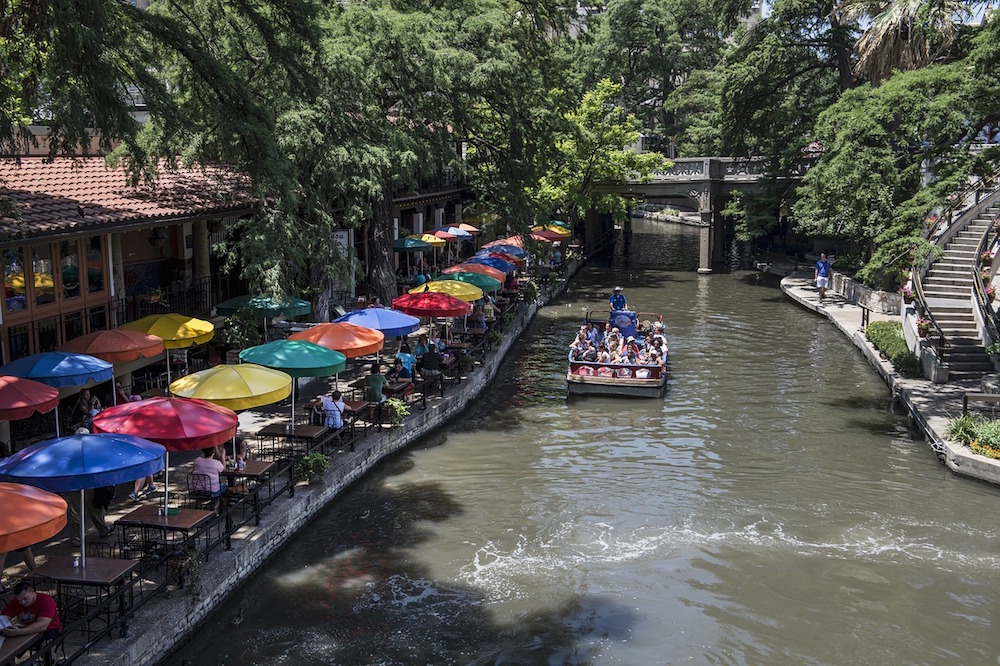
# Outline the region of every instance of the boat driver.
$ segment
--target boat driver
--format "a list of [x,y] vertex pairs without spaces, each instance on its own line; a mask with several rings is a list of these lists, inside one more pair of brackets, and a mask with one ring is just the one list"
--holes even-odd
[[612,294],[609,298],[609,302],[612,310],[616,311],[621,310],[627,310],[627,305],[626,298],[622,292],[622,286],[615,286]]

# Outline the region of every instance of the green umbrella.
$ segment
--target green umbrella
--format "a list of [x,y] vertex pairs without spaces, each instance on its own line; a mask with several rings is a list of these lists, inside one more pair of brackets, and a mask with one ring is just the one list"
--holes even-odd
[[292,423],[294,423],[295,390],[298,377],[326,377],[334,375],[346,368],[346,356],[340,352],[306,341],[280,339],[240,351],[239,357],[241,361],[255,364],[284,372],[294,378],[292,384],[291,407]]
[[256,316],[261,318],[274,317],[279,315],[294,316],[309,314],[312,310],[310,302],[296,298],[287,298],[282,300],[262,295],[245,295],[229,299],[217,305],[217,313],[222,316],[230,316],[236,314],[239,310],[248,309]]
[[468,283],[480,288],[483,292],[493,292],[501,290],[502,284],[500,281],[492,277],[478,273],[466,271],[462,271],[449,274],[443,275],[437,280],[454,280]]
[[403,237],[393,241],[393,250],[396,252],[422,252],[431,249],[431,245],[428,243],[416,238],[407,237]]
[[567,230],[572,231],[572,227],[569,223],[559,220],[550,220],[548,225],[561,227]]

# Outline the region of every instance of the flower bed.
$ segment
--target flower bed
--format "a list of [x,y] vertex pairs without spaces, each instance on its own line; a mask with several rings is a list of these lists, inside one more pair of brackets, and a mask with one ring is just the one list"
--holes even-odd
[[866,329],[866,335],[868,339],[893,365],[898,372],[905,377],[922,377],[922,370],[919,358],[909,350],[902,332],[902,324],[897,321],[878,321],[869,323]]

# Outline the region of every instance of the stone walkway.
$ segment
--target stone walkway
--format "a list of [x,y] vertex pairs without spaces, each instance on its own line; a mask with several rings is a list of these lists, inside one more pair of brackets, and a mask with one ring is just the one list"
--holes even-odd
[[[920,428],[932,449],[953,472],[1000,486],[1000,461],[973,454],[967,447],[947,439],[948,419],[961,414],[963,396],[968,392],[980,392],[979,382],[951,382],[944,384],[935,384],[927,380],[905,378],[895,373],[892,364],[880,357],[879,353],[868,341],[861,329],[863,309],[859,306],[848,302],[841,296],[828,292],[824,302],[820,304],[811,269],[808,273],[796,272],[782,279],[781,287],[785,294],[801,306],[826,317],[858,347],[887,383],[893,393],[908,410],[915,424]],[[895,320],[900,316],[872,313],[871,320]]]

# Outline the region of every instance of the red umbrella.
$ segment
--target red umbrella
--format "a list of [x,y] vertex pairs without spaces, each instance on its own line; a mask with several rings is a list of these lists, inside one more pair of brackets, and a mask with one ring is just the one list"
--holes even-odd
[[463,263],[444,269],[442,272],[446,274],[461,272],[474,272],[494,278],[503,283],[506,279],[506,274],[502,271],[486,265],[471,263]]
[[302,340],[314,343],[342,353],[348,358],[354,358],[367,355],[381,350],[384,344],[384,334],[380,331],[346,322],[333,322],[320,324],[288,336],[288,340]]
[[122,329],[114,329],[93,332],[73,339],[60,346],[57,350],[62,351],[85,354],[96,357],[111,363],[133,362],[141,357],[147,358],[159,355],[164,352],[163,340],[158,337],[138,331]]
[[447,242],[454,241],[459,237],[441,230],[432,232],[434,236]]
[[182,451],[212,447],[232,439],[236,435],[238,420],[236,413],[229,409],[204,400],[185,398],[154,397],[146,400],[131,402],[107,408],[94,417],[93,421],[95,433],[119,433],[136,435],[162,445],[169,451]]
[[417,317],[444,317],[469,315],[472,311],[472,305],[446,293],[434,292],[423,292],[415,294],[406,294],[393,300],[393,308]]
[[512,245],[523,248],[523,238],[519,235],[514,235],[503,239],[498,239],[489,243],[484,244],[482,247],[487,248],[497,245]]
[[56,408],[59,401],[59,392],[57,388],[32,380],[13,376],[1,375],[0,380],[0,420],[8,421],[26,418],[34,413],[46,413]]
[[185,398],[154,397],[150,399],[109,407],[93,418],[94,433],[119,433],[137,435],[165,447],[168,451],[164,482],[164,508],[168,508],[169,452],[208,448],[235,438],[238,424],[238,417],[233,411],[204,400]]
[[56,535],[67,523],[66,502],[56,494],[23,484],[0,482],[0,504],[4,509],[0,514],[0,553],[27,547]]

